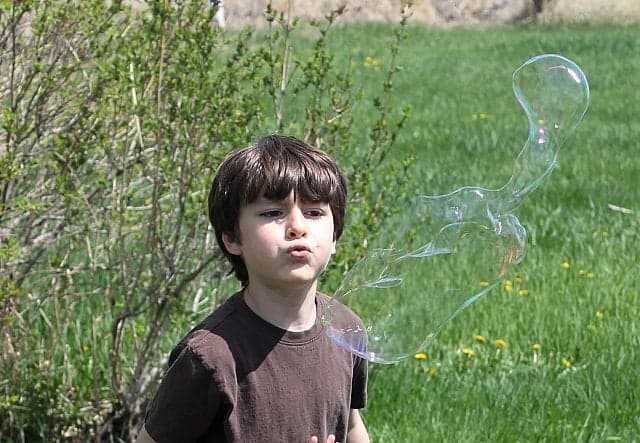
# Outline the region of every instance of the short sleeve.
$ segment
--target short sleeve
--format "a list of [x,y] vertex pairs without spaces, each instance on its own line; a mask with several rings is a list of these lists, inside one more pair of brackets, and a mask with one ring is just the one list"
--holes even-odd
[[145,421],[145,428],[150,435],[157,443],[170,442],[190,442],[195,441],[207,432],[217,414],[223,399],[212,369],[205,366],[200,357],[187,346],[183,349],[169,368],[147,413]]

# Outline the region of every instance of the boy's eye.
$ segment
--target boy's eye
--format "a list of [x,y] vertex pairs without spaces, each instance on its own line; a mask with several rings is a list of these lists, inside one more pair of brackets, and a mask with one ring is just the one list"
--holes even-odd
[[269,218],[276,218],[281,216],[282,215],[282,211],[278,210],[268,210],[260,213],[261,216]]
[[320,209],[311,209],[306,211],[307,216],[314,218],[323,216],[325,213],[326,212]]

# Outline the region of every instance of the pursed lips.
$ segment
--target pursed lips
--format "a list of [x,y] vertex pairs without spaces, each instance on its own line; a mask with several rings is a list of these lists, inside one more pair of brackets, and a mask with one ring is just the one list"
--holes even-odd
[[295,258],[303,258],[307,256],[307,255],[311,253],[311,248],[305,245],[296,245],[292,246],[287,249],[287,253],[291,256]]

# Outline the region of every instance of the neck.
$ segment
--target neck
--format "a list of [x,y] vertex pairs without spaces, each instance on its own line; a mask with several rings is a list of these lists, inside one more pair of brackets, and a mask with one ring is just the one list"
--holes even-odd
[[244,300],[252,311],[268,322],[282,329],[294,332],[301,332],[309,329],[315,324],[316,316],[316,306],[315,302],[316,288],[315,282],[310,286],[286,291],[279,288],[278,289],[249,284],[244,290]]

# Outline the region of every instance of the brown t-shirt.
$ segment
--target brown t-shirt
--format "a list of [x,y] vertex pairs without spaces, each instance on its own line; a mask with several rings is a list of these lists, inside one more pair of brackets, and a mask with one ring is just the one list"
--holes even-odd
[[[366,405],[367,362],[337,346],[327,337],[320,319],[329,299],[320,293],[316,296],[317,313],[316,324],[309,330],[297,333],[283,330],[263,320],[250,309],[239,292],[231,297],[185,337],[171,353],[168,370],[147,413],[145,425],[147,432],[158,442],[307,442],[313,434],[323,443],[330,433],[336,435],[337,441],[345,442],[350,409],[362,408]],[[342,305],[334,304],[333,324],[339,325],[343,318],[346,325],[353,325],[355,314]]]

